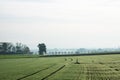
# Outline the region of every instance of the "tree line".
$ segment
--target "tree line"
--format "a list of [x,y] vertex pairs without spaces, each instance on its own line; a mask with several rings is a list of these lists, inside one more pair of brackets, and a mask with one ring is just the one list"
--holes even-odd
[[[29,54],[33,53],[31,52],[29,47],[26,45],[21,43],[17,43],[14,45],[13,43],[7,42],[0,42],[0,54]],[[44,43],[40,43],[36,46],[39,48],[38,54],[39,52],[39,55],[43,55],[46,54],[46,45]]]
[[13,43],[7,42],[0,42],[0,54],[29,54],[30,52],[30,50],[28,46],[24,44],[20,43],[16,43],[15,46]]

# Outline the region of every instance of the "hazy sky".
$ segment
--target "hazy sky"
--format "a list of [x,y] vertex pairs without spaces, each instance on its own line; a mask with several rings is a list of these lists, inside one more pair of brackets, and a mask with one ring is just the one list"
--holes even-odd
[[16,42],[21,42],[28,45],[31,48],[38,48],[36,47],[38,43],[46,43],[48,49],[49,48],[84,48],[97,48],[102,47],[100,48],[111,47],[115,47],[120,46],[120,1],[118,0],[0,0],[0,41],[6,41],[15,43]]

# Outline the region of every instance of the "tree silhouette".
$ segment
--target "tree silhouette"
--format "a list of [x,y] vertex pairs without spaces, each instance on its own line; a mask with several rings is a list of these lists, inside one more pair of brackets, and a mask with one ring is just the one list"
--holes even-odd
[[3,49],[3,53],[6,53],[7,51],[7,47],[8,47],[7,43],[3,43],[2,45]]
[[2,44],[2,47],[3,53],[7,53],[11,52],[12,47],[13,47],[12,43],[4,42],[0,44]]
[[39,51],[39,55],[44,55],[42,54],[46,53],[46,45],[43,43],[39,44],[38,45]]

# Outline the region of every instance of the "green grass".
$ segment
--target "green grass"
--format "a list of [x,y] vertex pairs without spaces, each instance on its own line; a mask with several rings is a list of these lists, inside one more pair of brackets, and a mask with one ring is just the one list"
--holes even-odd
[[[120,80],[120,55],[118,54],[114,55],[103,55],[85,56],[73,56],[66,57],[68,56],[62,57],[43,57],[33,56],[33,59],[31,55],[28,59],[27,56],[22,56],[24,57],[18,55],[14,56],[15,55],[9,56],[11,55],[5,55],[0,56],[0,80],[16,80],[21,78],[21,80],[41,80],[48,76],[45,80]],[[76,60],[77,59],[78,59],[80,63],[81,64],[75,64]],[[66,66],[61,69],[59,68],[62,66],[64,65]],[[22,77],[25,77],[23,79]],[[74,60],[71,60],[72,59]],[[25,76],[28,76],[26,77]]]
[[13,59],[18,58],[16,59],[21,58],[35,58],[40,57],[38,55],[34,55],[30,54],[32,55],[28,54],[14,54],[10,55],[4,54],[6,55],[0,55],[0,59]]

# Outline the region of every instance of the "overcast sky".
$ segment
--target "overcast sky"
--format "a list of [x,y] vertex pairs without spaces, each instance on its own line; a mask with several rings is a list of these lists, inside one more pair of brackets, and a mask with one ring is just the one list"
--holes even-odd
[[26,44],[31,48],[35,49],[38,43],[45,43],[47,46],[47,48],[107,48],[116,47],[120,46],[120,1],[118,0],[0,0],[0,41],[6,41],[16,43],[16,42],[20,42]]

